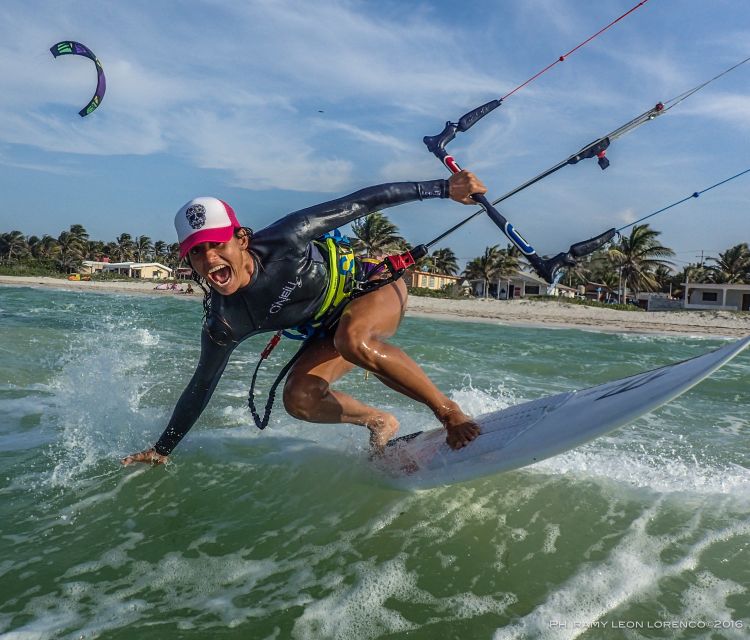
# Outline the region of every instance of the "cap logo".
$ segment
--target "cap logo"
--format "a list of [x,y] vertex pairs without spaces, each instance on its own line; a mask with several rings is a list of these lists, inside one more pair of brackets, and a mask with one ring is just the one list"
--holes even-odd
[[185,214],[188,222],[193,229],[200,229],[206,224],[206,210],[204,206],[200,204],[195,204],[187,208]]

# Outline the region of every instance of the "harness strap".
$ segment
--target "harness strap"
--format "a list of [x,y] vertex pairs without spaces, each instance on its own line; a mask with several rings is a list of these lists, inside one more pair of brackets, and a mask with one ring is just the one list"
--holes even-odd
[[258,373],[261,365],[281,339],[282,331],[278,331],[271,339],[262,353],[254,372],[248,396],[248,405],[254,420],[256,426],[262,431],[268,424],[275,399],[275,394],[278,386],[293,365],[299,358],[309,343],[306,339],[293,357],[287,363],[283,368],[272,385],[269,391],[263,418],[258,414],[254,399],[254,391]]
[[428,246],[421,244],[401,254],[388,256],[378,263],[372,273],[377,273],[386,270],[390,273],[387,277],[356,283],[355,288],[350,297],[355,298],[397,281],[404,275],[405,271],[428,253]]
[[321,306],[313,318],[313,323],[320,321],[333,309],[337,308],[343,302],[347,300],[352,289],[352,281],[354,276],[355,258],[354,253],[348,240],[336,229],[333,234],[327,234],[320,240],[314,241],[318,248],[327,254],[329,279],[328,285]]

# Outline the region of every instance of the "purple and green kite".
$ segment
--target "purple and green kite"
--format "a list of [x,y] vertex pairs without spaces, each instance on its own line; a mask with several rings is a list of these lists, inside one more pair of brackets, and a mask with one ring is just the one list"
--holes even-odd
[[79,55],[87,57],[95,63],[97,71],[97,84],[95,93],[87,105],[79,111],[79,115],[83,117],[93,112],[100,104],[104,96],[106,89],[106,81],[102,66],[100,62],[95,55],[89,48],[82,44],[74,41],[63,41],[54,45],[49,49],[55,58],[61,55]]

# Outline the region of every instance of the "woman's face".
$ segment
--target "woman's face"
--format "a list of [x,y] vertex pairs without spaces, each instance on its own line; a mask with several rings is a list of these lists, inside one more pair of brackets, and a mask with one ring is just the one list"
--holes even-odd
[[235,235],[228,241],[224,243],[207,242],[196,245],[189,250],[188,254],[189,260],[194,270],[209,283],[212,288],[222,295],[230,295],[250,283],[253,270],[253,263],[250,255],[247,250],[248,244],[248,238],[246,232],[240,232],[239,237]]

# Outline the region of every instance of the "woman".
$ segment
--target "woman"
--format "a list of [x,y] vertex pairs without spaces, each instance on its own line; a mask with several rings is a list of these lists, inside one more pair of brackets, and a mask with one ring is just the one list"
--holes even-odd
[[[475,204],[470,195],[487,192],[485,187],[471,172],[463,171],[445,180],[393,183],[366,188],[348,196],[292,213],[256,233],[240,225],[231,207],[217,198],[196,198],[182,207],[174,218],[182,257],[187,256],[194,271],[211,287],[205,301],[206,312],[201,341],[201,355],[195,373],[180,398],[165,431],[153,447],[122,459],[123,464],[141,462],[161,465],[204,410],[235,347],[246,338],[264,332],[301,327],[315,320],[325,320],[327,329],[311,339],[287,377],[283,397],[285,409],[297,419],[321,423],[353,423],[370,430],[370,444],[378,453],[399,429],[394,415],[367,405],[330,386],[357,365],[371,372],[389,387],[428,406],[447,430],[446,441],[453,449],[461,449],[479,434],[479,427],[431,382],[419,366],[401,350],[385,341],[396,332],[406,309],[407,290],[401,279],[358,297],[331,302],[332,283],[345,276],[333,275],[321,236],[376,210],[416,200],[447,197],[465,204]],[[337,250],[328,242],[328,251]]]

